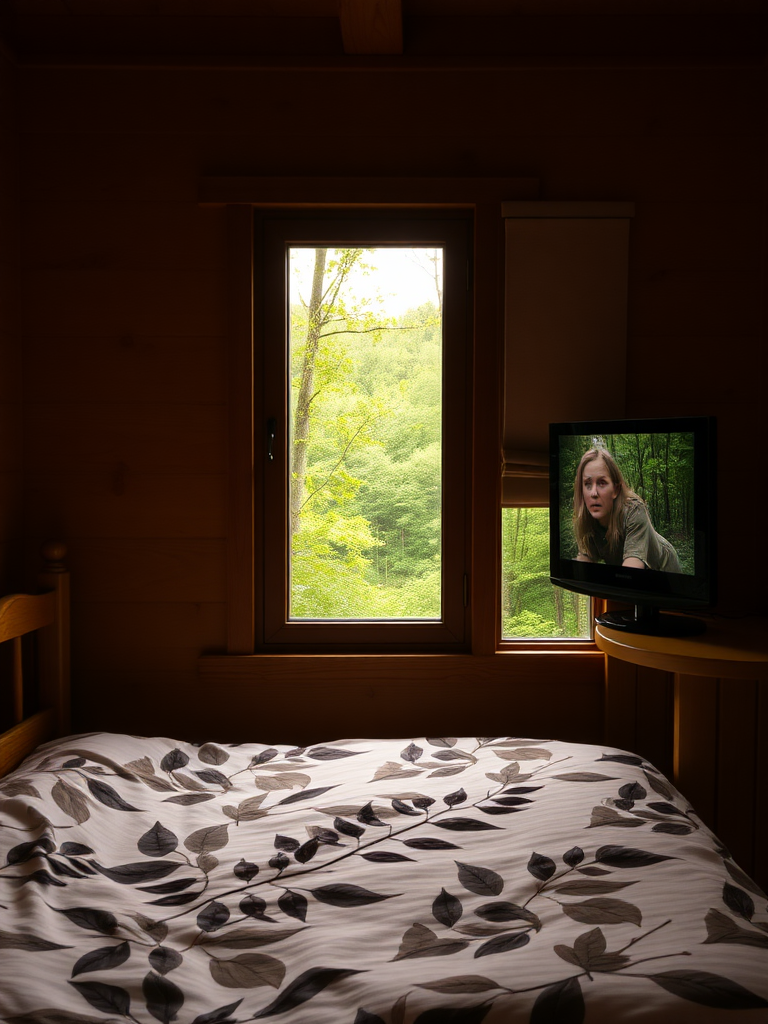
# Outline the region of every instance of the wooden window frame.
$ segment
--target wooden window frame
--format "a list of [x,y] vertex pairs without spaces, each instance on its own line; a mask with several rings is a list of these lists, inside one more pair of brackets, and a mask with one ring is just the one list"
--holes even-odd
[[[256,626],[263,618],[263,590],[256,582],[263,570],[259,539],[264,533],[263,509],[256,492],[254,467],[256,460],[254,423],[263,422],[264,411],[251,385],[254,372],[254,320],[261,316],[260,289],[255,288],[254,239],[254,210],[341,209],[378,210],[402,207],[470,211],[473,223],[473,300],[472,351],[473,397],[468,443],[472,468],[469,497],[471,528],[468,588],[470,621],[465,653],[424,656],[440,676],[454,665],[461,673],[478,656],[487,671],[507,673],[506,654],[531,654],[547,676],[568,648],[596,656],[596,648],[582,642],[577,647],[554,641],[500,641],[500,600],[501,436],[502,427],[504,344],[504,241],[502,205],[511,200],[535,200],[539,191],[537,178],[291,178],[211,177],[202,179],[198,196],[202,205],[223,208],[227,223],[227,266],[225,286],[229,360],[229,475],[227,557],[227,648],[224,657],[245,656],[244,662],[228,661],[232,672],[250,674],[256,667],[290,655],[263,648]],[[362,654],[363,661],[349,656],[343,664],[349,667],[378,664],[390,654]],[[225,664],[215,654],[203,658],[204,671],[219,675]],[[498,664],[493,656],[504,655]]]
[[[256,647],[269,651],[313,650],[317,651],[456,652],[468,650],[469,614],[464,582],[469,568],[470,548],[468,428],[471,405],[471,299],[468,270],[471,263],[471,210],[419,209],[392,207],[385,210],[301,210],[255,211],[256,278],[263,294],[262,320],[256,319],[254,329],[254,388],[262,391],[253,404],[262,409],[262,418],[255,421],[255,479],[259,493],[263,488],[264,534],[260,548],[263,553],[263,616],[255,621]],[[337,246],[418,245],[445,246],[444,317],[443,517],[442,612],[438,620],[388,620],[302,621],[289,618],[290,577],[287,496],[289,414],[286,383],[286,253],[291,245]],[[277,426],[270,459],[261,443],[270,419]]]

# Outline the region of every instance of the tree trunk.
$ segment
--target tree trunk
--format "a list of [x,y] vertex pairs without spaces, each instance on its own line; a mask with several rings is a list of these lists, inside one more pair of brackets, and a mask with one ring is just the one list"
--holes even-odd
[[327,249],[319,248],[315,250],[315,259],[312,288],[308,312],[306,345],[302,363],[301,379],[294,418],[291,452],[290,501],[290,523],[292,536],[298,531],[300,513],[304,500],[310,425],[310,408],[314,395],[315,364],[323,321],[322,299]]

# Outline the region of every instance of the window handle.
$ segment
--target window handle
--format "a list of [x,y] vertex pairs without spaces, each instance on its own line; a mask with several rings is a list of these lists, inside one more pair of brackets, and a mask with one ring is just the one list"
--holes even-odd
[[274,417],[270,417],[267,422],[267,456],[270,461],[274,460],[274,454],[273,447],[276,435],[276,420]]

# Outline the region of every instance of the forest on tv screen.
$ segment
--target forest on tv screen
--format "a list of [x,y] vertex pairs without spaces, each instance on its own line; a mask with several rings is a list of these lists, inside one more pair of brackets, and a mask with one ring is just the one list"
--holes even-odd
[[[694,437],[688,432],[669,433],[631,433],[561,438],[560,464],[561,480],[569,484],[574,480],[579,462],[584,453],[594,447],[607,449],[618,465],[628,487],[644,500],[655,530],[672,543],[677,553],[682,571],[689,574],[694,573]],[[571,518],[572,506],[569,500],[568,506],[561,508],[562,537],[572,537],[572,531],[567,528]],[[565,556],[575,557],[575,541],[570,552],[564,551]]]

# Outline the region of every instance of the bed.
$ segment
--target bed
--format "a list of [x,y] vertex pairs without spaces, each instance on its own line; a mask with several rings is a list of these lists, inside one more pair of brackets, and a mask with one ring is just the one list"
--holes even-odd
[[66,641],[60,619],[66,608],[66,575],[60,563],[44,577],[51,593],[0,600],[0,638],[17,646],[19,635],[41,632],[48,654],[38,659],[51,705],[21,719],[0,741],[6,774],[0,784],[0,1020],[12,1024],[89,1024],[121,1021],[226,1024],[273,1018],[286,1024],[576,1024],[582,1022],[719,1022],[768,1020],[768,908],[765,894],[740,868],[668,779],[638,753],[542,736],[335,738],[307,747],[258,743],[188,742],[179,737],[63,733]]

